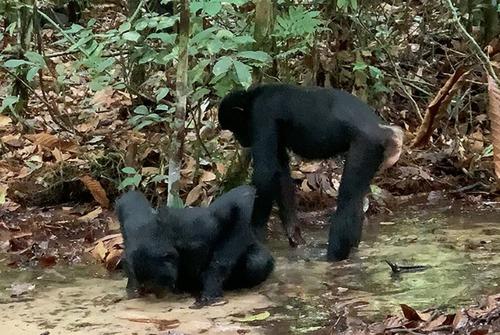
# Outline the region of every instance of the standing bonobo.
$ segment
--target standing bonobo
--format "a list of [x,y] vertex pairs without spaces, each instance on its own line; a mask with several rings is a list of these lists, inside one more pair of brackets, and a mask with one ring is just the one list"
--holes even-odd
[[379,168],[391,167],[399,159],[403,138],[403,131],[397,127],[384,125],[369,106],[353,95],[339,90],[315,87],[305,88],[289,85],[275,84],[258,86],[245,91],[235,91],[227,95],[220,104],[218,115],[221,128],[231,130],[242,146],[251,148],[254,168],[253,181],[257,189],[252,222],[261,235],[270,215],[273,201],[276,200],[279,207],[279,215],[287,234],[291,245],[301,243],[300,231],[297,226],[294,198],[294,186],[290,175],[287,148],[306,159],[325,159],[346,151],[346,162],[341,180],[336,211],[332,217],[327,256],[328,260],[341,260],[348,257],[351,248],[358,245],[361,237],[363,217],[362,207],[364,196],[368,193],[370,183]]
[[274,267],[274,261],[269,251],[255,237],[251,227],[251,214],[256,190],[250,186],[240,186],[220,196],[207,208],[172,208],[164,206],[155,211],[142,193],[134,191],[127,192],[117,202],[117,211],[125,244],[125,263],[128,276],[127,291],[130,297],[144,292],[152,292],[159,296],[167,289],[172,289],[196,293],[201,292],[197,302],[198,307],[209,304],[219,299],[223,293],[223,289],[249,288],[263,282],[270,274]]

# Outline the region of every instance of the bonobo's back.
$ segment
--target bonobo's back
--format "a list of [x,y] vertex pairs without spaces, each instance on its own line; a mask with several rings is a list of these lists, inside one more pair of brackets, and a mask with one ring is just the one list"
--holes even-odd
[[125,239],[131,234],[137,234],[141,237],[141,230],[142,230],[156,220],[156,211],[152,208],[150,203],[142,193],[137,191],[129,191],[121,196],[116,202],[116,209],[122,233]]

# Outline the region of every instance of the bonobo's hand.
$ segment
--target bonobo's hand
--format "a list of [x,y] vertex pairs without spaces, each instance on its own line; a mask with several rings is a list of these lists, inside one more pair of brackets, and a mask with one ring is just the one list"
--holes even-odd
[[228,302],[225,300],[223,300],[223,298],[219,296],[219,297],[202,296],[196,300],[194,304],[189,307],[191,309],[200,309],[207,306],[217,306],[226,304]]
[[296,247],[301,244],[305,244],[305,241],[301,235],[301,231],[299,225],[298,227],[297,221],[295,221],[287,226],[287,234],[290,246],[295,248]]

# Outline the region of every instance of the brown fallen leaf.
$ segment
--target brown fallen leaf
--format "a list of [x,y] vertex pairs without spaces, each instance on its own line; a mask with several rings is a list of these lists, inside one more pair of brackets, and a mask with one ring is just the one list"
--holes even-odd
[[180,321],[176,319],[170,320],[164,319],[142,318],[137,318],[127,317],[125,318],[120,318],[133,322],[143,323],[156,324],[157,326],[159,331],[163,331],[169,329],[177,328],[180,324]]
[[91,193],[95,200],[104,208],[108,208],[110,203],[105,190],[103,188],[99,182],[88,175],[86,175],[80,178],[82,182],[87,188]]
[[414,321],[423,321],[416,310],[409,306],[405,304],[400,304],[400,306],[404,315],[407,320]]
[[39,264],[43,267],[50,267],[54,266],[57,262],[57,257],[53,255],[44,255],[37,258],[39,262]]
[[301,165],[299,169],[302,172],[307,173],[311,173],[315,172],[320,168],[321,164],[320,162],[315,162],[317,163],[306,163]]
[[106,258],[108,251],[103,242],[101,241],[99,241],[91,251],[92,256],[97,259],[101,261],[104,261]]
[[77,219],[80,221],[85,222],[89,222],[97,218],[102,212],[102,208],[100,207],[99,207],[94,210],[79,218]]
[[209,171],[204,171],[201,177],[200,176],[200,181],[205,182],[207,182],[212,181],[216,179],[216,175],[213,172]]
[[56,136],[48,133],[39,133],[37,134],[30,134],[23,136],[26,138],[30,141],[37,145],[53,150],[58,144],[60,139]]
[[204,185],[200,184],[196,186],[189,192],[187,197],[186,198],[186,205],[189,206],[195,203],[203,193],[203,186]]
[[108,271],[115,271],[120,262],[123,253],[123,249],[112,247],[114,248],[110,249],[105,259],[105,266]]

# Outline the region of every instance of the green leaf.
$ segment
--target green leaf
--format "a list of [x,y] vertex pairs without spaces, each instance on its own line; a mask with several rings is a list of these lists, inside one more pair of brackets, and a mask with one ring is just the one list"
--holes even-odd
[[261,313],[253,315],[248,315],[242,318],[235,318],[236,321],[241,322],[246,322],[261,321],[265,320],[271,316],[270,312],[266,311]]
[[183,208],[184,206],[182,199],[177,195],[173,195],[171,203],[168,205],[169,207],[178,208]]
[[122,37],[126,40],[129,41],[136,42],[140,39],[141,35],[138,32],[134,31],[131,31],[124,33]]
[[135,174],[138,172],[132,167],[125,167],[121,169],[122,172],[126,174]]
[[163,43],[168,44],[173,44],[175,41],[176,36],[175,34],[161,33],[152,33],[147,36],[147,39],[158,39],[162,41]]
[[157,182],[166,181],[168,180],[168,176],[166,175],[160,174],[158,174],[152,178],[151,181],[152,182]]
[[252,76],[250,71],[251,67],[239,61],[234,61],[234,66],[236,71],[237,77],[240,83],[243,87],[247,88],[251,85],[252,81]]
[[26,76],[26,78],[28,82],[32,82],[34,78],[37,74],[39,69],[38,67],[32,67],[28,72]]
[[362,62],[359,62],[359,61],[355,63],[353,67],[353,71],[365,71],[363,70],[367,69],[368,65],[366,63]]
[[142,177],[140,174],[136,174],[136,175],[129,177],[125,178],[120,184],[119,189],[121,190],[128,186],[132,186],[132,185],[137,187],[139,186],[142,179]]
[[188,72],[189,80],[189,82],[192,84],[197,82],[201,80],[202,76],[207,65],[210,64],[210,60],[205,59],[200,61]]
[[3,99],[2,104],[0,107],[0,112],[2,112],[6,109],[9,108],[12,112],[13,108],[13,105],[17,103],[19,101],[19,97],[17,96],[8,96]]
[[220,1],[213,1],[213,0],[209,2],[204,4],[203,9],[204,12],[210,16],[214,16],[218,14],[221,11],[222,7]]
[[42,55],[32,51],[28,51],[24,53],[24,56],[30,61],[40,66],[41,67],[45,66],[45,61]]
[[373,66],[369,66],[369,72],[371,77],[377,79],[381,78],[383,76],[382,71],[378,68]]
[[230,68],[233,63],[233,59],[227,56],[224,56],[218,60],[214,66],[212,72],[215,76],[217,76],[228,72]]
[[152,120],[145,120],[143,121],[138,125],[136,127],[137,130],[140,130],[147,126],[148,126],[154,123],[154,121]]
[[140,20],[135,24],[134,29],[137,31],[141,31],[147,28],[148,27],[148,23],[147,20]]
[[206,95],[210,93],[210,90],[204,87],[200,87],[202,88],[197,89],[191,96],[190,100],[194,102],[195,101],[197,101],[201,99]]
[[120,27],[118,29],[119,33],[122,33],[131,29],[131,26],[130,22],[127,21],[120,25]]
[[156,102],[158,102],[164,98],[169,92],[169,88],[168,87],[164,87],[159,90],[156,96]]
[[156,106],[156,111],[171,111],[172,108],[169,106],[164,104],[160,104]]
[[3,65],[4,67],[9,68],[16,68],[22,65],[28,64],[29,65],[37,65],[33,63],[25,60],[17,59],[9,59],[11,60],[7,60]]
[[143,115],[147,115],[149,112],[148,108],[144,105],[139,105],[134,109],[134,113],[137,114]]
[[260,51],[242,51],[237,54],[238,57],[247,58],[247,59],[251,59],[263,62],[269,62],[273,59],[266,52]]

